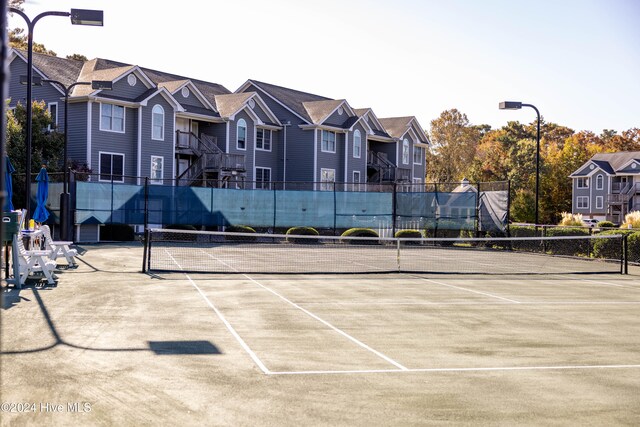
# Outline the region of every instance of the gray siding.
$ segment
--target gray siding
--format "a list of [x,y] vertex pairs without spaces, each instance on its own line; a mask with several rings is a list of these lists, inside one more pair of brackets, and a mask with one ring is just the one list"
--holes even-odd
[[286,147],[286,172],[283,170],[286,175],[286,181],[292,182],[297,181],[306,181],[308,182],[313,180],[313,159],[314,132],[309,130],[302,130],[299,126],[306,123],[274,100],[268,95],[257,87],[250,85],[244,92],[257,92],[269,108],[281,122],[291,121],[291,125],[287,127],[286,134],[286,142],[284,139],[284,131],[277,133],[281,134],[281,148],[283,161],[285,156],[284,152]]
[[336,149],[335,153],[325,152],[322,151],[322,130],[316,130],[318,139],[317,156],[317,169],[314,181],[319,182],[321,181],[321,169],[331,169],[335,170],[335,182],[341,182],[344,180],[344,167],[345,145],[345,134],[341,133],[336,133]]
[[[367,173],[367,141],[366,143],[367,134],[362,123],[357,123],[353,131],[347,134],[347,141],[346,145],[347,149],[347,182],[351,182],[353,179],[353,171],[360,171],[361,182],[365,182]],[[354,138],[356,129],[360,132],[361,148],[361,153],[359,158],[354,157]]]
[[[280,172],[280,144],[281,146],[279,131],[272,131],[271,147],[270,151],[255,149],[255,166],[269,168],[271,169],[271,180],[275,181],[279,180]],[[255,175],[255,173],[251,172]]]
[[124,174],[130,176],[137,176],[137,156],[138,124],[138,110],[131,108],[125,108],[125,133],[120,133],[100,130],[100,103],[92,103],[92,128],[91,151],[91,167],[95,173],[99,173],[99,152],[104,152],[124,154],[125,158],[124,167]]
[[138,76],[136,76],[137,80],[134,86],[129,85],[127,76],[133,73],[130,73],[125,76],[113,84],[113,89],[102,93],[108,97],[115,97],[128,99],[132,100],[138,97],[148,90],[149,90]]
[[[154,98],[150,99],[146,107],[141,107],[142,114],[141,151],[140,155],[141,163],[141,176],[148,177],[151,175],[151,156],[159,156],[163,157],[163,179],[173,179],[173,168],[174,158],[173,154],[174,146],[174,111],[172,106],[160,95],[156,95]],[[155,105],[159,105],[163,107],[165,113],[164,124],[164,141],[152,140],[152,110]],[[169,184],[169,181],[164,184]]]
[[189,91],[189,96],[185,98],[182,94],[182,90],[178,90],[176,93],[172,94],[173,96],[181,105],[194,106],[202,108],[207,108],[195,95],[190,87],[188,87]]
[[421,150],[421,157],[420,164],[415,164],[413,161],[413,148],[411,149],[410,156],[410,160],[413,166],[413,178],[420,178],[423,182],[426,174],[425,163],[425,149],[421,147],[417,147]]
[[[593,205],[590,196],[590,187],[581,189],[577,187],[578,180],[573,178],[573,213],[588,214]],[[585,196],[589,198],[589,208],[585,209],[586,208],[578,208],[577,201],[578,197],[583,197],[581,196]]]
[[87,119],[88,103],[84,102],[80,103],[69,103],[68,131],[67,135],[68,139],[68,151],[69,159],[78,161],[80,163],[88,163],[87,154]]
[[343,108],[343,112],[341,116],[337,110],[332,114],[325,120],[324,124],[331,125],[340,126],[346,122],[350,117],[349,116]]
[[269,117],[266,112],[262,109],[258,103],[256,103],[254,108],[252,109],[254,113],[258,116],[263,123],[271,123],[273,122]]
[[[229,154],[240,154],[245,156],[245,163],[247,171],[246,177],[247,181],[254,181],[254,153],[255,141],[254,122],[245,111],[241,111],[236,115],[234,120],[229,123]],[[245,120],[247,126],[246,133],[246,150],[241,150],[237,148],[237,131],[238,123],[241,118]]]
[[[599,214],[601,215],[606,214],[606,210],[607,194],[609,194],[609,181],[608,177],[603,171],[598,171],[592,175],[590,185],[592,189],[590,205],[590,212],[595,214]],[[602,176],[602,189],[600,190],[598,189],[597,184],[598,176]],[[602,207],[597,209],[597,200],[598,196],[602,198]]]

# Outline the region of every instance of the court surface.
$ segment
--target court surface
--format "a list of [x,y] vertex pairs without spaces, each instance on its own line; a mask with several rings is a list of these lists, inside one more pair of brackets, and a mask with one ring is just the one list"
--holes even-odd
[[[6,290],[2,319],[2,402],[63,403],[63,412],[2,413],[2,424],[173,425],[177,421],[187,425],[342,425],[501,424],[505,425],[578,424],[638,425],[640,415],[640,271],[632,267],[630,275],[608,274],[465,275],[393,274],[292,275],[173,273],[158,275],[141,274],[142,247],[137,245],[89,245],[78,270],[60,273],[59,286]],[[82,413],[66,410],[69,402],[89,403],[91,411]]]

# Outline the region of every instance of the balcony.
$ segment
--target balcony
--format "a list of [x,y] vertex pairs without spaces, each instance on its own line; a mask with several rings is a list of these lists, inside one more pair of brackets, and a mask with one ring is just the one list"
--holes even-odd
[[367,154],[368,182],[386,183],[395,182],[409,182],[411,179],[411,170],[399,168],[387,158],[387,154],[382,152],[369,151]]

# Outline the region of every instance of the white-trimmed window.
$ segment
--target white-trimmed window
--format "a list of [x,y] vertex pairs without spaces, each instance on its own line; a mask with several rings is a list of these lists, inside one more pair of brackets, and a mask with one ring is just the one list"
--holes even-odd
[[271,189],[271,168],[255,167],[255,173],[256,189]]
[[124,182],[124,154],[119,153],[99,152],[99,172],[100,170],[99,180],[102,181]]
[[354,132],[353,141],[353,157],[356,158],[361,158],[362,146],[362,140],[360,131],[356,129]]
[[256,134],[256,149],[258,150],[271,151],[272,131],[267,129],[257,129]]
[[100,131],[109,131],[123,133],[125,132],[125,107],[117,105],[101,103],[100,106],[101,113],[100,126]]
[[48,131],[56,130],[58,127],[58,104],[57,102],[53,102],[48,104],[47,108],[51,117],[52,121],[52,122],[47,128]]
[[335,169],[329,169],[321,168],[321,180],[320,191],[334,191],[335,173]]
[[577,199],[577,209],[588,209],[589,207],[589,197],[587,196],[578,196]]
[[361,180],[361,172],[359,171],[353,171],[352,174],[352,191],[361,191],[361,184],[360,186]]
[[240,119],[237,124],[236,147],[239,150],[246,150],[246,146],[247,126],[245,119]]
[[577,178],[577,188],[580,189],[584,189],[589,188],[589,178],[587,177],[580,177],[582,178]]
[[405,138],[403,141],[402,150],[402,163],[405,164],[409,164],[409,149],[410,143],[409,145],[409,140]]
[[152,140],[164,140],[164,118],[165,116],[163,107],[160,105],[155,105],[152,110]]
[[321,151],[325,152],[336,153],[336,136],[335,132],[330,131],[322,130],[322,134]]
[[422,148],[414,145],[413,150],[413,163],[417,165],[421,165],[422,163],[422,152],[423,152]]
[[596,196],[596,209],[603,209],[603,196]]
[[604,186],[604,176],[600,174],[596,176],[596,189],[599,190],[603,190]]
[[162,156],[151,156],[150,182],[152,184],[163,184],[163,162],[164,160]]

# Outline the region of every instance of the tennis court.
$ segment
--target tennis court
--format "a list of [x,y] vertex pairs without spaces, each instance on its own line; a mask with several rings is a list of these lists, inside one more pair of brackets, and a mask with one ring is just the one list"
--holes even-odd
[[[90,401],[94,410],[84,414],[10,414],[9,422],[45,421],[49,424],[85,423],[166,424],[179,418],[186,424],[262,425],[337,424],[361,425],[454,424],[636,424],[640,419],[640,315],[640,270],[631,266],[629,273],[570,274],[553,271],[514,274],[496,264],[496,274],[371,273],[333,274],[297,274],[168,272],[140,274],[141,246],[90,246],[81,266],[55,289],[24,288],[14,306],[3,315],[3,400]],[[193,258],[208,257],[211,263],[233,264],[225,255],[215,259],[193,247]]]

